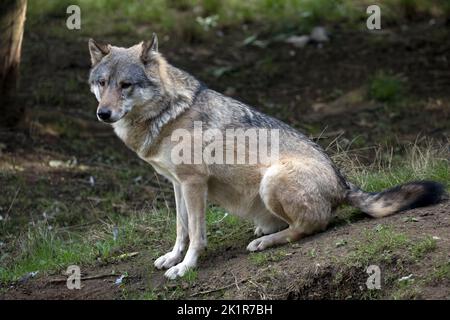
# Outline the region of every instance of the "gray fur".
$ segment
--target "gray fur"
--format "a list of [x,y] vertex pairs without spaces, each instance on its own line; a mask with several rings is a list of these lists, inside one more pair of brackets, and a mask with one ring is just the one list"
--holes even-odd
[[[281,121],[257,111],[243,103],[207,88],[191,75],[171,65],[158,52],[157,39],[155,35],[152,41],[138,44],[130,48],[107,46],[98,47],[92,40],[89,44],[93,66],[90,75],[90,86],[99,101],[99,110],[111,109],[111,123],[116,133],[126,145],[173,183],[177,205],[177,237],[173,250],[154,261],[157,268],[169,268],[165,275],[172,279],[182,275],[190,268],[195,267],[199,255],[206,245],[205,209],[207,201],[220,205],[229,212],[251,220],[255,223],[258,237],[247,246],[248,250],[255,251],[297,240],[304,236],[325,229],[332,218],[336,207],[345,201],[377,218],[416,206],[431,204],[440,201],[444,192],[439,184],[428,182],[411,183],[379,193],[366,193],[346,180],[323,149],[300,132]],[[171,140],[172,133],[179,128],[192,133],[199,120],[204,128],[224,132],[228,129],[260,129],[279,130],[279,157],[268,163],[246,164],[180,164],[173,161],[171,155],[175,142]],[[237,147],[225,145],[227,151],[236,152]],[[189,239],[189,246],[183,261],[182,254]],[[124,81],[131,85],[124,88]]]

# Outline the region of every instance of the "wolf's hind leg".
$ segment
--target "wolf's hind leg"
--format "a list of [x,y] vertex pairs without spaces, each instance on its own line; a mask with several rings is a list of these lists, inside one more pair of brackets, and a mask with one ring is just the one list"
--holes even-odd
[[266,172],[261,182],[260,189],[260,195],[267,209],[275,216],[286,223],[289,227],[281,231],[261,237],[252,241],[247,248],[250,251],[256,251],[263,250],[269,247],[296,241],[303,237],[325,229],[331,217],[331,206],[328,200],[321,195],[320,189],[310,176],[310,172],[307,171],[305,176],[305,167],[294,162],[285,162],[270,167]]
[[288,224],[271,213],[270,212],[271,217],[255,221],[256,227],[254,233],[255,235],[259,237],[264,235],[268,235],[279,231],[287,228]]
[[247,245],[247,250],[252,251],[260,251],[270,247],[284,244],[297,241],[302,238],[308,235],[314,234],[316,232],[324,230],[326,227],[326,223],[321,222],[309,221],[299,221],[297,220],[289,225],[289,227],[283,230],[270,234],[261,237],[254,240]]
[[283,230],[278,232],[261,237],[254,240],[247,246],[247,250],[252,251],[258,251],[266,249],[266,248],[274,246],[296,241],[300,239],[304,234],[301,230],[294,228],[289,227],[289,228]]

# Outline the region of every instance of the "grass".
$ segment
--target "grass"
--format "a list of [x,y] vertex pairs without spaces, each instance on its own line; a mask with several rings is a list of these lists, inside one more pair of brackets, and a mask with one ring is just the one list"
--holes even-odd
[[[446,285],[450,280],[450,260],[442,261],[442,258],[437,258],[432,267],[427,267],[426,273],[412,278],[411,280],[401,282],[397,281],[394,285],[394,289],[391,294],[391,297],[396,300],[415,299],[422,299],[424,298],[422,294],[424,288],[429,287],[434,287],[438,285]],[[437,245],[428,239],[422,239],[421,244],[418,244],[416,250],[420,250],[420,259],[423,258],[423,252],[427,252],[434,251]]]
[[400,101],[404,98],[405,92],[404,81],[400,77],[383,72],[378,72],[371,80],[369,86],[369,98],[373,99],[380,102],[391,103],[395,103]]
[[393,253],[396,250],[406,246],[409,242],[407,236],[403,234],[394,232],[391,228],[382,225],[378,225],[374,230],[365,230],[363,234],[363,240],[357,243],[356,246],[352,252],[346,259],[347,264],[366,267],[372,264],[375,264],[384,261],[391,261]]
[[385,263],[392,262],[395,254],[400,256],[398,263],[407,262],[413,263],[419,261],[425,256],[437,248],[436,240],[429,236],[419,239],[411,240],[406,234],[396,232],[390,227],[380,224],[372,230],[365,230],[363,233],[363,240],[358,242],[352,252],[345,258],[346,264],[366,267],[372,264]]
[[345,150],[337,151],[333,158],[347,175],[351,181],[358,185],[364,190],[370,192],[380,191],[409,181],[420,180],[432,180],[442,183],[448,190],[450,187],[450,163],[448,157],[448,146],[444,145],[434,145],[429,142],[425,142],[420,144],[418,143],[406,146],[401,149],[397,149],[398,155],[394,153],[392,148],[377,148],[374,160],[368,164],[362,164],[357,155],[357,154]]
[[[175,225],[174,212],[163,209],[152,209],[150,213],[145,210],[130,216],[114,215],[107,217],[107,221],[103,221],[83,231],[68,231],[64,228],[54,228],[46,221],[40,221],[29,228],[27,232],[9,244],[11,252],[2,254],[0,272],[0,282],[16,281],[29,272],[40,271],[56,271],[64,268],[72,264],[91,264],[97,262],[107,263],[116,261],[120,255],[141,250],[146,254],[150,253],[153,259],[169,250],[175,239]],[[209,246],[212,250],[227,246],[229,242],[233,242],[243,235],[248,236],[248,225],[234,217],[227,215],[221,209],[211,208],[207,216]],[[198,275],[193,271],[185,276],[188,282],[194,281]],[[19,249],[20,254],[13,254],[12,248]]]
[[[431,286],[435,286],[439,284],[445,284],[450,281],[450,260],[444,261],[444,262],[438,257],[438,261],[434,262],[433,269],[430,270],[425,274],[407,281],[397,282],[395,283],[393,292],[391,293],[391,297],[396,300],[399,300],[423,298],[422,293],[424,287]],[[422,244],[418,244],[418,248],[428,248],[424,251],[435,251],[435,245],[431,240],[423,239]]]
[[128,296],[128,295],[123,297],[124,299],[143,300],[155,300],[159,298],[155,292],[150,290],[151,291],[146,291],[138,295],[132,295]]
[[[436,241],[429,236],[419,239],[411,239],[405,233],[396,232],[393,228],[381,224],[370,230],[364,230],[362,239],[356,243],[350,254],[341,260],[344,266],[351,268],[356,267],[365,269],[370,265],[377,265],[381,266],[382,274],[382,290],[375,292],[369,291],[365,293],[366,299],[380,298],[385,294],[394,299],[413,299],[419,297],[421,292],[421,287],[425,284],[422,279],[414,279],[403,281],[398,281],[403,274],[409,274],[410,270],[408,266],[413,265],[420,264],[423,258],[436,250],[437,246]],[[446,269],[440,266],[435,272],[433,279],[438,279],[440,274],[445,276]]]
[[182,280],[187,282],[187,283],[191,284],[195,283],[198,278],[198,274],[197,270],[196,270],[190,269],[192,270],[188,270],[182,278]]
[[253,229],[252,225],[248,222],[242,220],[235,216],[226,213],[223,209],[213,206],[208,210],[207,217],[207,225],[208,247],[212,250],[220,250],[237,244],[235,243],[245,241],[251,237]]
[[[24,163],[23,167],[10,170],[0,164],[0,177],[5,186],[2,190],[4,195],[0,199],[0,208],[10,208],[11,218],[4,221],[0,226],[0,234],[6,235],[26,226],[29,222],[37,221],[41,219],[48,220],[53,227],[83,224],[110,214],[134,211],[151,205],[148,200],[147,182],[155,179],[153,173],[133,165],[128,161],[123,162],[129,164],[127,170],[117,170],[117,172],[103,166],[111,164],[117,168],[117,163],[122,161],[122,157],[118,157],[113,160],[101,156],[106,149],[101,152],[91,153],[96,155],[97,159],[79,160],[79,165],[68,168],[52,168],[49,164],[56,159],[61,159],[53,154],[53,159],[44,162],[45,169],[31,169],[27,166],[35,163]],[[95,186],[90,185],[90,176],[95,180]],[[118,155],[113,150],[109,155]],[[77,194],[73,192],[74,188],[78,189]],[[33,188],[29,188],[30,183],[33,184]],[[31,221],[29,213],[33,213]],[[132,193],[134,199],[129,199]],[[140,203],[135,202],[142,199]],[[136,181],[139,176],[140,180]]]
[[395,286],[395,290],[390,294],[390,297],[394,300],[410,300],[420,298],[421,293],[420,284],[418,285],[416,281],[412,280],[408,280],[410,281],[397,282]]
[[[336,150],[333,159],[352,182],[359,186],[364,190],[370,192],[378,192],[385,189],[393,187],[406,182],[421,180],[432,180],[442,183],[450,192],[450,163],[448,156],[447,147],[444,145],[436,145],[429,142],[425,142],[420,145],[417,143],[404,147],[399,151],[400,155],[393,155],[393,148],[379,147],[375,150],[375,158],[371,163],[365,164],[361,162],[356,152],[346,150],[342,150],[337,143]],[[338,215],[332,223],[335,226],[345,223],[349,224],[359,220],[365,216],[359,210],[349,206],[344,206],[339,209]]]
[[[9,245],[20,253],[16,254],[12,251],[2,254],[2,263],[0,269],[0,282],[4,283],[17,280],[29,272],[36,272],[57,271],[63,269],[72,264],[91,264],[97,262],[105,263],[115,261],[122,255],[149,246],[154,249],[150,254],[155,257],[160,253],[156,248],[168,244],[174,240],[174,234],[173,219],[169,219],[168,212],[164,210],[154,210],[151,214],[143,213],[128,217],[119,216],[108,222],[103,222],[83,232],[70,232],[63,228],[54,230],[47,222],[42,221],[30,227],[26,233]],[[149,249],[145,249],[147,254]]]
[[78,264],[90,262],[95,257],[95,250],[92,246],[88,246],[79,236],[71,235],[64,238],[59,236],[46,225],[42,224],[34,229],[30,229],[19,241],[17,245],[20,250],[19,257],[6,255],[2,255],[2,265],[0,268],[0,282],[3,283],[16,280],[28,273],[33,272],[58,268],[72,264]]
[[251,263],[257,266],[262,266],[266,265],[271,262],[278,262],[282,260],[286,255],[285,251],[281,249],[279,249],[274,251],[262,252],[252,253],[249,255],[249,259]]
[[[267,26],[267,30],[277,30],[306,31],[319,24],[335,23],[365,26],[366,9],[370,2],[363,0],[291,0],[287,1],[271,0],[261,0],[247,1],[231,0],[227,1],[213,0],[196,1],[192,0],[159,0],[126,2],[118,0],[73,0],[55,1],[35,0],[29,2],[29,23],[34,26],[45,21],[50,17],[61,18],[60,27],[63,27],[66,16],[66,8],[70,5],[78,5],[81,9],[82,23],[80,31],[74,31],[87,35],[93,34],[106,36],[140,32],[138,27],[187,36],[188,39],[201,39],[204,34],[211,34],[218,28],[242,25],[244,23],[257,23]],[[408,14],[412,12],[434,16],[445,16],[450,12],[449,5],[444,1],[437,1],[432,7],[421,0],[404,1],[400,0],[389,0],[380,4],[383,15],[383,23],[397,23],[408,18]],[[59,28],[54,32],[64,32],[68,30]]]
[[441,281],[450,281],[450,260],[449,260],[444,263],[437,265],[434,270],[430,276],[428,280],[436,282]]
[[425,238],[415,243],[414,244],[411,248],[411,252],[412,258],[418,261],[419,261],[427,254],[434,251],[437,247],[437,244],[435,239],[434,239],[430,236],[426,236]]

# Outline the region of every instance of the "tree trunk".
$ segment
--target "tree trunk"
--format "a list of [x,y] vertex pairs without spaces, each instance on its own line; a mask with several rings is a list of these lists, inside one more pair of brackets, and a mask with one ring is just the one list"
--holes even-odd
[[19,68],[21,53],[21,49],[26,12],[27,0],[0,0],[0,114],[0,127],[7,127],[9,128],[17,126],[24,115],[24,109],[17,101],[16,97],[19,73]]

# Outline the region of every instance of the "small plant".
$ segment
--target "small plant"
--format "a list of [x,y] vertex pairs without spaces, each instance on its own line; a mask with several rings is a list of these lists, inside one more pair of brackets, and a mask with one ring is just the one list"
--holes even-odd
[[185,281],[190,284],[194,283],[198,278],[198,272],[196,270],[192,269],[189,269],[182,278]]
[[203,18],[204,17],[198,17],[196,18],[196,22],[200,25],[205,32],[206,32],[216,27],[218,23],[219,16],[217,15],[214,15]]
[[413,244],[411,248],[412,256],[417,260],[421,259],[422,258],[428,253],[434,251],[437,247],[436,240],[429,236],[427,236],[427,237]]
[[381,261],[379,260],[389,261],[392,257],[393,251],[402,247],[406,247],[409,241],[405,234],[395,232],[389,227],[381,225],[377,225],[373,230],[365,230],[364,235],[364,240],[359,242],[352,253],[348,256],[347,261],[350,265],[366,266]]
[[317,256],[317,252],[315,248],[313,248],[309,250],[308,255],[312,258],[318,257]]
[[277,262],[281,260],[282,260],[282,258],[286,256],[286,252],[285,252],[281,250],[280,251],[272,252],[262,252],[254,253],[250,254],[249,258],[252,263],[258,266],[266,265],[267,264],[271,262]]
[[150,291],[146,291],[137,297],[137,300],[156,300],[158,297],[156,293],[152,290],[148,290]]
[[395,285],[396,289],[396,290],[392,292],[391,297],[395,300],[408,300],[415,299],[419,298],[421,294],[420,287],[415,281],[411,280],[407,281],[400,281],[402,282],[397,281]]
[[431,274],[430,279],[432,281],[440,281],[445,280],[450,281],[450,260],[447,261],[447,262],[436,267],[433,273]]
[[268,263],[268,254],[266,253],[260,252],[262,253],[253,253],[249,255],[249,258],[252,263],[258,266],[264,265],[264,264]]
[[364,231],[364,240],[359,242],[352,253],[346,259],[348,265],[365,266],[382,262],[392,262],[394,257],[394,253],[398,251],[400,258],[399,262],[414,263],[421,259],[427,254],[435,250],[437,246],[436,242],[433,238],[428,236],[423,239],[415,240],[409,239],[405,234],[395,232],[391,227],[379,224],[371,230]]
[[382,72],[378,72],[375,76],[371,81],[369,87],[369,97],[377,101],[387,103],[392,103],[397,102],[402,99],[404,92],[404,86],[403,82],[399,77]]

